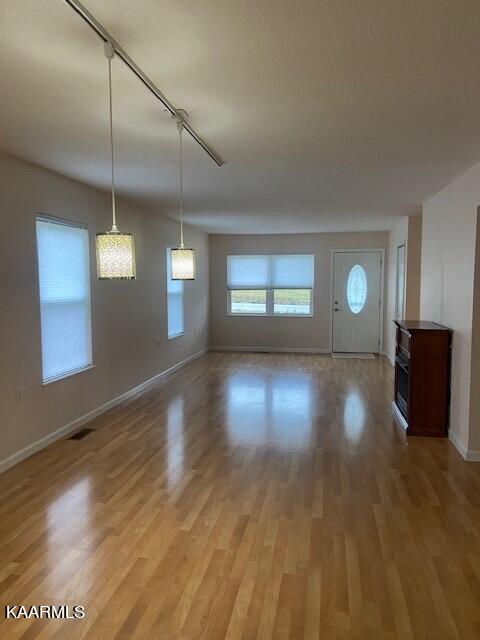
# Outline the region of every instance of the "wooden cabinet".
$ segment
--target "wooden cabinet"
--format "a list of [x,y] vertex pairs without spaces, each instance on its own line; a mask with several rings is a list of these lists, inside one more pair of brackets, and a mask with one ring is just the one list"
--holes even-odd
[[450,363],[451,331],[447,328],[432,322],[420,321],[396,321],[396,346],[394,400],[392,404],[392,410],[395,418],[406,430],[407,435],[430,436],[447,436],[450,389]]

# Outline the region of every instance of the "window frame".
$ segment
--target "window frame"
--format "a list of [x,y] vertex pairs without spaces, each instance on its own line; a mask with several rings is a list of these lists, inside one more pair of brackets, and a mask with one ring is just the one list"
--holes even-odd
[[256,289],[259,291],[265,291],[266,295],[266,311],[261,313],[240,313],[232,311],[231,308],[232,301],[231,300],[231,291],[242,291],[247,290],[242,288],[236,288],[234,289],[227,289],[227,315],[235,317],[267,317],[274,314],[269,314],[269,294],[271,290],[267,289]]
[[[166,269],[165,273],[166,291],[166,326],[167,340],[170,341],[181,337],[185,335],[185,285],[183,280],[175,280],[169,279],[169,269],[168,265],[171,264],[171,250],[177,248],[172,245],[167,245],[165,254],[166,256],[166,263],[165,265]],[[182,287],[181,295],[182,303],[182,309],[183,331],[169,335],[169,324],[168,320],[169,308],[169,280],[176,283],[180,283]]]
[[[91,304],[91,280],[90,257],[90,239],[88,225],[83,222],[38,212],[35,216],[34,220],[35,224],[35,237],[38,295],[39,323],[40,329],[41,365],[42,386],[47,386],[95,368],[93,356],[93,338]],[[87,275],[87,288],[86,307],[87,317],[89,321],[89,364],[78,368],[66,371],[58,375],[46,378],[44,377],[43,354],[42,311],[42,304],[40,287],[39,248],[37,229],[37,222],[43,222],[81,229],[86,232],[85,270]]]
[[274,292],[282,290],[283,289],[259,289],[259,291],[266,291],[266,309],[265,313],[240,313],[232,311],[231,306],[231,291],[241,291],[246,289],[227,289],[227,315],[234,317],[269,317],[292,318],[310,318],[314,317],[314,288],[308,288],[304,287],[300,288],[294,287],[290,287],[289,290],[297,290],[304,291],[306,290],[310,292],[310,313],[286,313],[274,312]]
[[[257,257],[267,258],[270,267],[272,259],[276,256],[282,257],[295,256],[310,256],[313,260],[313,269],[315,274],[315,254],[311,253],[300,254],[292,253],[246,254],[228,254],[226,257],[226,268],[227,308],[227,316],[231,317],[262,318],[313,318],[315,315],[315,298],[314,294],[315,286],[315,275],[314,275],[312,287],[258,287],[257,291],[265,291],[266,304],[265,313],[237,313],[232,310],[232,291],[252,291],[255,287],[248,287],[242,288],[236,287],[231,290],[228,286],[228,264],[229,258],[244,257],[259,258]],[[275,291],[280,291],[283,289],[291,291],[297,290],[302,291],[310,291],[310,313],[279,313],[274,311],[274,305]]]

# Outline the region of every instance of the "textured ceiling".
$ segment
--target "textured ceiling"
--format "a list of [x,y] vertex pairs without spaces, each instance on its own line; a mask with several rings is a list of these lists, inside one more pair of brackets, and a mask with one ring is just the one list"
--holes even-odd
[[[480,158],[480,1],[474,0],[206,0],[84,0],[86,5],[177,107],[186,108],[195,127],[218,151],[228,163],[220,169],[186,136],[185,180],[187,221],[213,232],[274,232],[389,229],[395,216],[415,212],[419,204]],[[9,152],[99,187],[109,186],[107,68],[101,41],[63,0],[2,0],[0,7],[0,145]],[[114,66],[114,105],[119,191],[176,216],[176,129],[166,112],[118,59]]]

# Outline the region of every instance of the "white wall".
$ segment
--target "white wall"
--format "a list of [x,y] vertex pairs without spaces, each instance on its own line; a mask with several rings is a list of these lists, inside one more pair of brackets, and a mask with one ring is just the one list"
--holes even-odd
[[[118,203],[118,224],[121,229],[134,232],[137,258],[137,281],[97,281],[94,246],[95,233],[107,230],[111,224],[109,195],[36,166],[2,154],[0,160],[1,227],[0,272],[1,311],[0,316],[0,387],[2,401],[0,405],[0,462],[65,425],[166,369],[207,347],[208,335],[208,236],[190,228],[186,228],[186,239],[197,251],[197,281],[185,284],[186,335],[171,341],[167,341],[165,251],[166,245],[178,243],[178,226],[176,222],[120,199]],[[35,229],[35,216],[39,212],[88,223],[90,247],[93,349],[95,368],[46,386],[42,386],[40,327]],[[15,388],[22,386],[25,394],[21,403],[15,400]]]
[[[379,248],[388,249],[388,232],[331,233],[264,235],[210,235],[210,344],[217,347],[270,348],[279,348],[329,351],[330,345],[330,318],[331,250],[336,249],[370,249]],[[314,317],[237,317],[227,315],[226,261],[229,254],[244,254],[302,253],[315,255]]]
[[477,209],[476,239],[474,289],[472,331],[471,379],[470,407],[469,449],[471,459],[480,460],[480,350],[480,205]]
[[422,253],[421,268],[421,319],[436,321],[454,330],[452,361],[452,388],[450,418],[450,437],[465,456],[474,443],[480,449],[478,434],[480,424],[471,417],[470,410],[471,392],[478,394],[478,389],[471,389],[471,365],[474,279],[477,224],[477,207],[480,203],[480,162],[425,203],[423,209]]
[[420,319],[420,298],[421,276],[421,251],[423,218],[421,212],[417,215],[409,216],[408,221],[407,253],[406,272],[405,311],[405,319],[416,320]]

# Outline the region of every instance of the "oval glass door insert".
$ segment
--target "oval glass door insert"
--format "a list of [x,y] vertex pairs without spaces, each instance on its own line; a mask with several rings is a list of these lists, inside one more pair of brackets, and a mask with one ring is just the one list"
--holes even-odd
[[350,271],[347,282],[347,299],[348,305],[353,314],[358,314],[362,310],[365,304],[367,296],[367,279],[365,270],[361,265],[355,264]]

